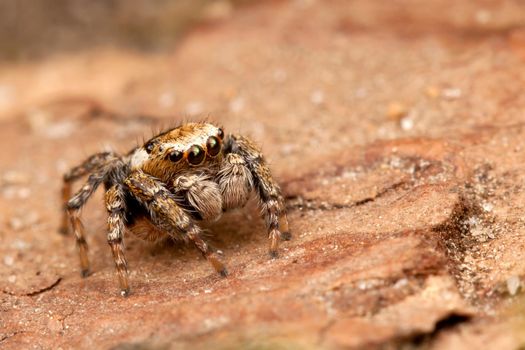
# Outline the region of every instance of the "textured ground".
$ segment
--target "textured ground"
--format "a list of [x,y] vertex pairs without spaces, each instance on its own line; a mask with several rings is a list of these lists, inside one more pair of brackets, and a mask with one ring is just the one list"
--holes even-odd
[[[41,62],[0,65],[0,348],[113,348],[117,349],[206,347],[297,348],[355,348],[514,349],[525,344],[525,304],[520,296],[525,272],[525,191],[522,180],[525,167],[525,3],[518,1],[359,1],[274,1],[221,13],[221,18],[195,28],[173,52],[150,55],[103,49],[49,57]],[[105,238],[105,214],[99,193],[83,212],[94,273],[87,279],[80,278],[74,240],[58,234],[61,174],[84,157],[107,147],[124,152],[158,127],[200,118],[212,119],[231,131],[249,134],[260,143],[287,197],[293,241],[284,243],[280,259],[268,260],[266,236],[255,203],[227,215],[211,227],[214,245],[223,251],[231,276],[218,278],[195,250],[178,244],[167,246],[151,245],[128,236],[127,253],[131,268],[132,296],[119,298],[112,260]]]

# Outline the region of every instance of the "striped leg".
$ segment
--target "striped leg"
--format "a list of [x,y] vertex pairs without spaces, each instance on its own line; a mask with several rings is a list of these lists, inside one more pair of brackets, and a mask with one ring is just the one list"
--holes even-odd
[[105,198],[106,206],[108,213],[108,228],[107,239],[112,251],[118,277],[121,294],[123,296],[128,296],[130,291],[129,284],[127,264],[124,252],[124,244],[123,239],[125,227],[125,212],[126,208],[125,203],[125,194],[122,185],[114,185],[106,191]]
[[101,167],[107,163],[110,159],[116,158],[116,154],[109,152],[105,152],[99,153],[93,155],[87,159],[81,164],[73,168],[64,175],[63,179],[62,196],[64,207],[61,224],[59,231],[64,234],[68,234],[68,224],[67,203],[72,194],[72,184],[77,180],[96,169]]
[[68,212],[72,228],[76,238],[76,242],[79,255],[81,271],[81,276],[86,278],[89,274],[89,270],[90,266],[88,256],[87,254],[88,250],[88,246],[84,234],[84,228],[82,223],[80,219],[80,209],[69,209]]
[[85,278],[89,273],[89,262],[87,254],[88,246],[84,236],[84,229],[80,217],[80,211],[90,197],[101,183],[103,182],[107,172],[104,168],[91,174],[86,182],[82,187],[67,203],[67,211],[72,228],[75,235],[80,258],[81,274]]

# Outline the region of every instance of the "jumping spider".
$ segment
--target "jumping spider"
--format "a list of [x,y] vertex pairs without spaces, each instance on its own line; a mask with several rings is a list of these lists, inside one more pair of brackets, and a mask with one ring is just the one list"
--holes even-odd
[[[239,135],[225,136],[222,129],[209,123],[188,123],[157,135],[141,146],[133,149],[126,156],[108,152],[94,154],[82,163],[64,175],[63,199],[65,203],[62,231],[67,232],[69,222],[75,235],[79,253],[82,277],[89,275],[88,249],[80,216],[80,210],[101,183],[105,186],[105,201],[108,214],[108,227],[107,240],[112,250],[122,296],[127,296],[129,292],[128,272],[123,243],[124,233],[126,229],[146,240],[154,241],[166,237],[188,241],[192,241],[219,274],[226,276],[227,270],[216,253],[212,251],[202,236],[202,230],[196,222],[217,220],[225,210],[244,206],[253,189],[258,196],[269,235],[271,256],[276,257],[280,239],[289,239],[288,224],[281,190],[274,180],[260,151],[249,139]],[[71,183],[89,173],[88,179],[75,195],[71,197]]]

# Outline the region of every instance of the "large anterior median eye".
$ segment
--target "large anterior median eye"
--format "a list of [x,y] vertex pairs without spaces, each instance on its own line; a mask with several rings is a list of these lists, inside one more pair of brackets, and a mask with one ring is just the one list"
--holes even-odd
[[190,165],[199,165],[204,161],[205,157],[205,152],[201,146],[197,145],[192,145],[187,152],[187,159]]
[[183,157],[183,153],[179,151],[173,151],[169,156],[170,161],[176,163],[182,159]]
[[215,137],[214,136],[210,136],[206,142],[207,152],[211,157],[214,157],[218,155],[221,149],[221,145],[219,140]]

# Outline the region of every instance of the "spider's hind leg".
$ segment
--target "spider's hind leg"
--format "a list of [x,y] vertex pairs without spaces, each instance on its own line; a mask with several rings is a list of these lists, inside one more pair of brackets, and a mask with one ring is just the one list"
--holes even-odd
[[117,156],[111,152],[103,152],[92,155],[81,164],[73,168],[63,175],[63,181],[62,193],[63,207],[63,213],[61,223],[59,230],[62,234],[68,234],[68,225],[69,221],[67,204],[72,195],[72,184],[77,180],[91,172],[107,164],[106,163]]
[[76,238],[77,247],[78,247],[82,276],[85,277],[89,274],[89,262],[87,254],[88,246],[84,234],[84,228],[80,218],[81,209],[86,203],[90,197],[104,180],[108,172],[107,168],[103,168],[91,173],[86,182],[80,189],[66,204],[66,208],[70,223]]

